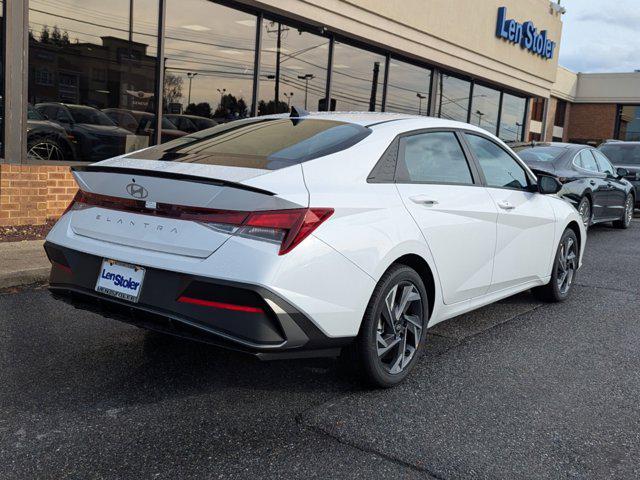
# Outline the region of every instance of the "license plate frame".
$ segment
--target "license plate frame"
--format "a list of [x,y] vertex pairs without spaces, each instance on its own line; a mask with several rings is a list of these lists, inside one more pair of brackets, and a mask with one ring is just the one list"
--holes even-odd
[[[113,297],[133,303],[138,303],[144,282],[146,272],[146,268],[135,265],[106,258],[105,257],[102,261],[96,282],[95,291]],[[131,287],[132,281],[137,283],[135,291]]]

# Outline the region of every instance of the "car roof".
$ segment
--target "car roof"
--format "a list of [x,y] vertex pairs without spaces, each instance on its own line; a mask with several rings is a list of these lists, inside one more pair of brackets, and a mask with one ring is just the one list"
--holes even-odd
[[[435,117],[388,112],[366,112],[337,111],[333,112],[310,112],[306,115],[292,118],[329,120],[356,124],[367,127],[382,125],[396,125],[400,122],[411,122],[407,129],[411,130],[419,128],[450,128],[465,129],[480,132],[486,134],[490,133],[484,129],[467,123]],[[283,114],[267,115],[261,118],[290,118],[290,114]]]

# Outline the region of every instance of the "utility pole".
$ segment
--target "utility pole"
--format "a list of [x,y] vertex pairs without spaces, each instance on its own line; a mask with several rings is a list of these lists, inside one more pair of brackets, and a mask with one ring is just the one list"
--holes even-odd
[[305,81],[305,95],[304,106],[305,110],[307,109],[308,89],[308,81],[316,77],[315,76],[314,74],[307,73],[309,74],[302,75],[298,75],[298,77],[297,78]]
[[378,81],[380,62],[374,62],[373,75],[372,81],[371,94],[369,106],[369,111],[375,111],[375,106],[377,94]]
[[[279,107],[280,89],[280,70],[281,56],[282,34],[284,32],[288,32],[290,28],[286,27],[283,28],[281,23],[278,22],[276,30],[271,30],[267,27],[266,33],[277,33],[276,42],[276,63],[275,80],[274,97],[275,107],[274,105],[275,112],[278,112]],[[275,22],[271,22],[272,26]]]
[[191,100],[191,93],[192,81],[194,77],[199,73],[195,72],[189,72],[188,71],[187,76],[189,80],[188,98],[187,107],[191,103],[190,98]]
[[476,110],[475,114],[478,116],[478,125],[480,128],[481,124],[482,118],[485,114],[479,110]]

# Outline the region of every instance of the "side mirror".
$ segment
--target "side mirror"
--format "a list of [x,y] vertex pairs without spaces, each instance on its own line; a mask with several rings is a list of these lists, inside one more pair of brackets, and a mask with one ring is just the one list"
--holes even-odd
[[627,169],[620,167],[616,169],[616,173],[619,179],[622,178],[623,178],[629,175],[629,173]]
[[545,175],[538,175],[538,191],[542,194],[554,194],[558,193],[561,189],[562,185],[557,178],[551,176]]

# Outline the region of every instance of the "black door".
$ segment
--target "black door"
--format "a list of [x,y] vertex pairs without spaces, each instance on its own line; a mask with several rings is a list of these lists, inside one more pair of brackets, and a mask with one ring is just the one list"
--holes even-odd
[[622,218],[624,214],[624,210],[627,193],[627,188],[625,183],[620,179],[618,179],[614,168],[604,154],[594,149],[590,151],[595,157],[600,171],[606,175],[606,180],[608,189],[607,198],[608,217],[613,218]]
[[585,188],[592,192],[592,211],[593,221],[599,221],[608,217],[608,202],[609,186],[606,180],[606,175],[600,172],[594,156],[590,153],[589,149],[585,148],[578,153],[574,159],[574,163],[583,180]]

